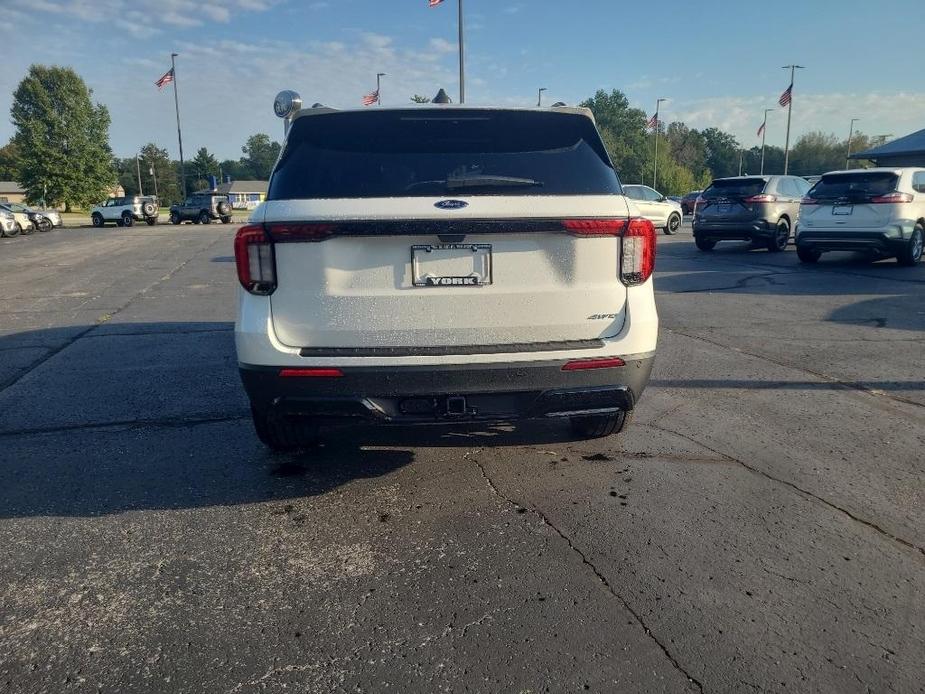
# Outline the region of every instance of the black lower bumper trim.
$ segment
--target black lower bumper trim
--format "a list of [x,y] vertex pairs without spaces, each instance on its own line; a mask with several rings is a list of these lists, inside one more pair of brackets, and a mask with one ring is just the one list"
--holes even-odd
[[798,248],[822,251],[858,251],[875,252],[892,255],[901,252],[907,241],[903,239],[887,235],[881,232],[803,232],[798,235],[796,242]]
[[240,365],[240,374],[251,403],[258,412],[313,419],[391,423],[427,423],[461,421],[501,421],[633,410],[649,379],[654,356],[625,359],[626,366],[617,368],[562,371],[564,361],[415,367],[404,366],[342,368],[343,376],[339,378],[286,378],[279,376],[279,368]]

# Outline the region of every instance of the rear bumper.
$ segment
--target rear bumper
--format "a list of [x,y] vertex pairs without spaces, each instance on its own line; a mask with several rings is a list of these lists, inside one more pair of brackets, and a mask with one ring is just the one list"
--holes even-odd
[[875,229],[862,231],[830,230],[798,230],[796,241],[796,247],[821,251],[872,251],[887,254],[896,254],[902,249],[906,241],[896,229]]
[[422,424],[475,421],[508,421],[521,419],[574,416],[632,410],[647,385],[655,354],[624,357],[625,367],[563,371],[564,361],[515,362],[485,364],[342,368],[343,376],[338,378],[281,378],[279,368],[240,364],[240,374],[246,391],[255,409],[276,415],[336,421],[361,421],[373,423]]
[[740,240],[769,239],[775,235],[777,224],[766,219],[758,219],[731,221],[697,220],[696,217],[692,224],[693,232],[697,237],[709,240]]

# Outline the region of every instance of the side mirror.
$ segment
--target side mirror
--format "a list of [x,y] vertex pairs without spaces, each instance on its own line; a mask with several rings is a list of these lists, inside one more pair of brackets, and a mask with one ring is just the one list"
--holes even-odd
[[665,196],[663,195],[657,200],[660,202],[664,202],[668,200],[669,199]]

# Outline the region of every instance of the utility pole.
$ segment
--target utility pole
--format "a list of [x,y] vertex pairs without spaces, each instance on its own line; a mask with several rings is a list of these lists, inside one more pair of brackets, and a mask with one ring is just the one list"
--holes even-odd
[[542,99],[542,93],[548,89],[544,87],[538,89],[538,93],[537,108],[541,107]]
[[464,41],[464,29],[463,0],[458,0],[458,31],[459,65],[459,104],[465,104],[465,96]]
[[779,101],[781,106],[788,106],[788,112],[787,127],[785,145],[785,158],[784,175],[787,175],[789,170],[789,149],[792,109],[793,95],[793,89],[796,69],[806,69],[802,66],[791,64],[781,69],[791,69],[791,81],[790,85]]
[[180,172],[181,190],[183,198],[186,199],[186,181],[181,129],[180,122],[180,118],[178,100],[178,95],[177,78],[175,64],[175,58],[179,55],[172,52],[171,57],[173,79],[172,81],[174,89],[177,124],[180,161]]
[[155,198],[158,198],[158,202],[160,202],[158,196],[157,186],[157,182],[155,170],[153,163],[149,166],[149,171],[152,177],[153,181],[154,192]]
[[377,88],[376,92],[377,100],[377,105],[381,106],[381,89],[380,82],[382,76],[387,76],[387,73],[377,73],[376,80],[377,78]]
[[739,164],[738,171],[738,176],[742,176],[744,149],[740,148]]
[[773,108],[764,110],[764,119],[762,127],[762,137],[761,156],[760,175],[764,175],[765,159],[766,130],[767,120],[767,114],[777,109]]
[[657,98],[656,110],[654,118],[655,126],[655,144],[654,151],[653,174],[653,188],[657,190],[657,165],[658,147],[659,125],[659,114],[660,104],[668,100],[667,98]]
[[142,183],[141,179],[140,166],[140,162],[138,154],[136,154],[136,166],[138,185],[139,191],[139,195],[143,195]]
[[861,119],[859,118],[852,118],[850,122],[849,134],[847,144],[846,164],[845,167],[846,170],[850,168],[850,164],[851,146],[853,134],[853,128],[855,123]]

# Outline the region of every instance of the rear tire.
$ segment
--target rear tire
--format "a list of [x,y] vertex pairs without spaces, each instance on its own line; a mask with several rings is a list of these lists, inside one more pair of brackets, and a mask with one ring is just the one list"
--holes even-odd
[[923,246],[925,246],[925,229],[921,224],[917,224],[913,231],[909,240],[897,257],[897,260],[900,265],[909,267],[914,266],[921,260],[923,253]]
[[103,227],[105,222],[101,213],[96,212],[91,215],[91,222],[94,227]]
[[232,219],[233,218],[229,215],[221,217],[221,220],[223,224],[227,224],[231,223]]
[[203,210],[200,214],[198,218],[199,223],[204,224],[211,224],[211,216],[207,211]]
[[703,239],[695,236],[695,243],[697,248],[701,251],[708,252],[713,250],[717,242],[713,240]]
[[146,218],[146,223],[150,226],[151,226],[155,225],[157,221],[157,217],[148,217],[150,218]]
[[623,411],[614,414],[583,416],[570,418],[570,423],[574,436],[584,439],[592,439],[605,437],[619,433],[623,430],[628,419],[627,412]]
[[132,227],[134,223],[134,218],[131,213],[125,213],[121,216],[121,226],[126,227]]
[[818,262],[822,254],[820,250],[797,246],[797,255],[801,263],[813,264]]
[[21,226],[18,222],[14,222],[12,229],[9,230],[2,233],[3,236],[12,238],[20,234],[22,230]]
[[672,213],[669,217],[665,227],[663,229],[664,234],[668,235],[672,235],[676,233],[681,225],[681,220],[680,216],[676,213]]
[[46,217],[42,217],[35,223],[36,229],[40,232],[47,232],[52,230],[53,226],[51,220]]
[[255,431],[260,441],[272,450],[280,452],[291,451],[312,446],[317,443],[317,428],[308,422],[290,420],[284,417],[278,417],[252,407],[252,415]]
[[175,211],[170,213],[169,222],[173,225],[180,225],[181,221],[179,213]]
[[767,247],[770,252],[780,252],[785,250],[789,241],[790,233],[790,224],[785,218],[778,221],[774,235],[767,241]]

